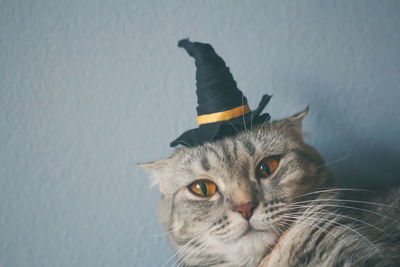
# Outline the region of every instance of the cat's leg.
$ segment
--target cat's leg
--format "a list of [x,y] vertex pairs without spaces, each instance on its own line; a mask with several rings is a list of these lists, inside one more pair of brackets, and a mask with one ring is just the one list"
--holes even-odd
[[289,235],[293,235],[290,230],[289,228],[280,238],[275,246],[271,251],[270,253],[266,255],[259,265],[258,267],[263,267],[284,266],[290,266],[289,261],[288,252],[287,250],[285,254],[285,249],[292,244],[291,243],[287,237]]

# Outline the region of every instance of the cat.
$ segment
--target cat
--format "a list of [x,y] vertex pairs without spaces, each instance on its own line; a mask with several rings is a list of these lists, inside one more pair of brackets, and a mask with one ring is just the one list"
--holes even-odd
[[307,110],[286,119],[258,124],[234,135],[193,147],[185,146],[179,147],[171,157],[147,164],[141,164],[145,168],[151,170],[154,184],[158,184],[162,195],[159,205],[159,218],[176,253],[165,262],[164,266],[173,264],[173,259],[178,266],[400,266],[400,191],[398,187],[387,191],[377,191],[350,189],[335,187],[334,181],[322,157],[314,148],[303,141],[302,122],[307,114]]

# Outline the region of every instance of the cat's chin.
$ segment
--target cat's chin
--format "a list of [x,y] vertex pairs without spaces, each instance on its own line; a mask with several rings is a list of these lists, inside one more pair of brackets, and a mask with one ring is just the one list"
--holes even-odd
[[248,236],[256,236],[261,233],[265,234],[270,231],[262,229],[258,229],[254,228],[251,224],[248,224],[247,229],[237,238],[239,239]]
[[253,234],[251,233],[255,231],[255,229],[249,224],[247,228],[239,237],[240,238],[244,237],[247,235]]
[[232,242],[226,246],[227,252],[226,252],[237,265],[235,266],[255,266],[271,249],[274,246],[275,240],[274,236],[270,233],[266,231],[260,231],[256,230],[249,225],[249,228],[238,237],[236,241]]
[[236,236],[233,240],[234,242],[241,239],[259,239],[261,235],[263,238],[267,237],[271,237],[271,239],[276,239],[275,232],[269,227],[265,225],[261,225],[261,228],[256,222],[255,224],[252,220],[248,221],[242,219],[244,218],[240,218],[237,222],[237,231],[240,232],[236,235],[231,235],[232,237]]

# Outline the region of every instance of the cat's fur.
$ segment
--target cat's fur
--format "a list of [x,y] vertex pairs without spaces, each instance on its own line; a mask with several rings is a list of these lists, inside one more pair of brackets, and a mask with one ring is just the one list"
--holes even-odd
[[[159,216],[173,246],[176,250],[176,264],[186,266],[380,266],[399,266],[400,244],[400,217],[399,213],[400,191],[394,189],[389,192],[380,193],[368,191],[334,188],[332,178],[322,158],[314,148],[303,142],[301,126],[306,111],[287,119],[259,125],[233,136],[192,148],[184,147],[177,149],[172,157],[142,166],[152,169],[155,178],[154,183],[159,184],[162,194],[159,209]],[[272,178],[256,180],[255,169],[260,160],[270,155],[282,155],[279,166]],[[191,193],[187,186],[196,180],[204,178],[215,182],[220,190],[210,198],[200,198]],[[233,209],[233,205],[249,200],[258,203],[249,222]],[[175,261],[172,257],[165,265],[170,265]]]

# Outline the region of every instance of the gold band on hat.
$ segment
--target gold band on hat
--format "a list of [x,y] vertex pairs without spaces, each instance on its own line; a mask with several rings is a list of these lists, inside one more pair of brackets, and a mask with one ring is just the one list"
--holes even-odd
[[239,117],[248,113],[251,112],[251,111],[247,104],[242,106],[241,106],[228,110],[225,111],[208,114],[197,116],[197,120],[198,124],[199,125],[218,122],[220,121],[224,121]]

